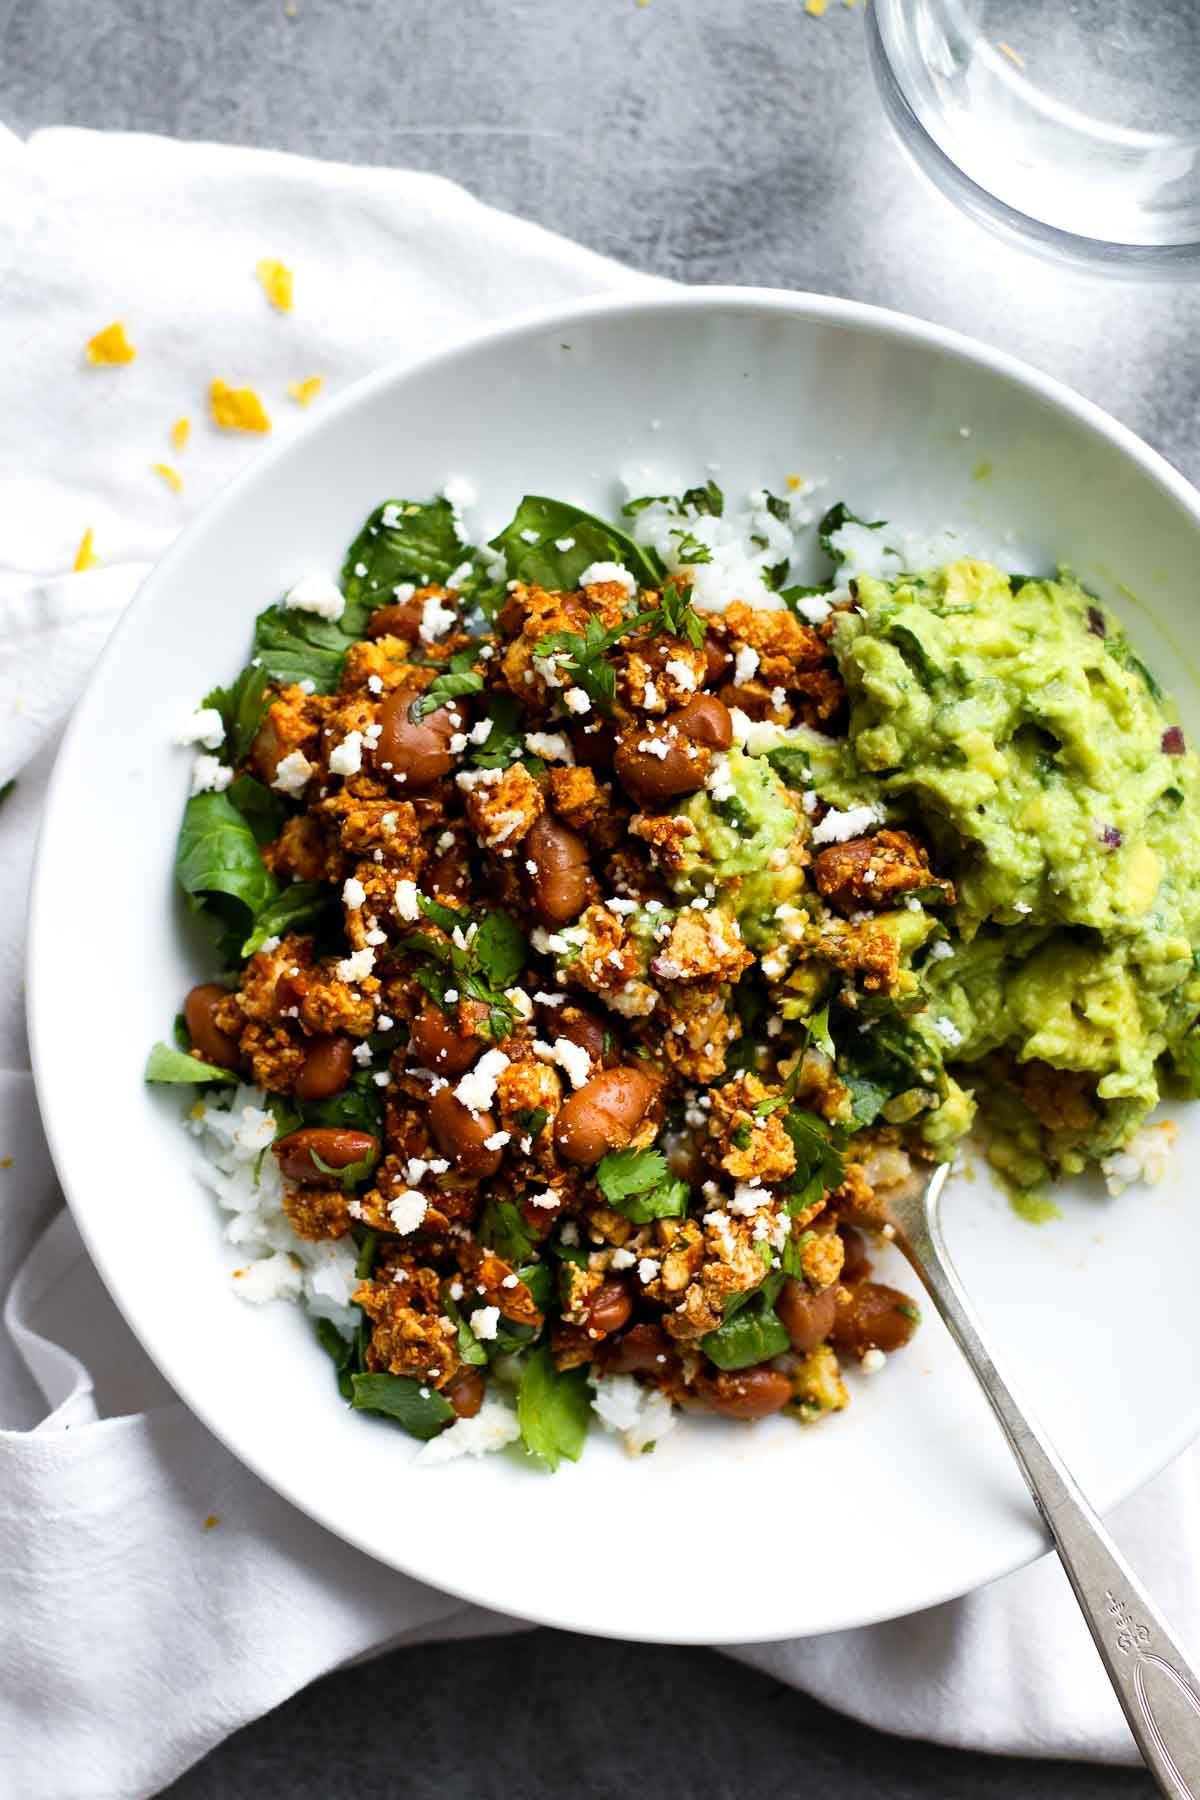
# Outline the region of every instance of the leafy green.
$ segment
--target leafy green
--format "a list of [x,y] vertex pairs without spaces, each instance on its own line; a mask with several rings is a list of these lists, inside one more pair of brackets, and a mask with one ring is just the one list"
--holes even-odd
[[847,524],[858,524],[870,530],[879,530],[887,523],[883,520],[867,521],[854,514],[844,502],[838,502],[823,515],[818,526],[818,538],[823,551],[833,562],[838,563],[841,559],[831,540],[834,534]]
[[787,788],[804,791],[811,785],[812,777],[811,762],[807,752],[801,748],[793,746],[779,746],[766,753],[766,760]]
[[203,1061],[184,1051],[160,1042],[153,1047],[147,1060],[144,1077],[147,1082],[162,1083],[234,1083],[238,1078],[236,1074],[226,1069]]
[[279,836],[288,815],[288,810],[282,798],[252,776],[243,774],[236,777],[226,791],[227,796],[246,821],[260,846],[275,841]]
[[523,932],[511,915],[499,908],[485,913],[471,942],[471,950],[483,975],[500,991],[511,986],[524,968],[528,955],[528,946]]
[[489,699],[487,716],[492,720],[492,728],[482,745],[469,744],[468,754],[471,764],[481,768],[506,767],[521,758],[524,750],[523,709],[514,695],[500,694]]
[[[490,542],[492,548],[505,554],[510,577],[554,590],[574,591],[587,567],[596,562],[617,562],[625,567],[641,587],[658,588],[666,573],[655,552],[640,547],[618,527],[572,505],[541,496],[525,496],[510,524]],[[559,543],[572,540],[567,550],[558,548]]]
[[785,1202],[789,1213],[795,1215],[822,1198],[825,1192],[840,1185],[844,1176],[844,1160],[832,1142],[829,1129],[821,1118],[794,1107],[785,1112],[782,1123],[793,1145],[796,1166],[785,1193]]
[[209,791],[192,796],[186,804],[176,849],[175,870],[178,881],[193,903],[213,910],[227,928],[243,937],[261,912],[279,893],[273,877],[264,865],[255,836],[243,815],[224,793]]
[[362,1158],[341,1167],[336,1167],[325,1162],[313,1148],[309,1153],[312,1161],[318,1170],[323,1174],[335,1177],[339,1182],[344,1192],[352,1192],[371,1175],[379,1161],[379,1147],[373,1147]]
[[299,1110],[304,1123],[308,1125],[362,1131],[379,1139],[383,1118],[383,1097],[380,1089],[375,1083],[370,1069],[356,1068],[348,1084],[338,1093],[322,1100],[299,1102]]
[[596,1167],[596,1179],[609,1205],[632,1222],[643,1224],[659,1218],[684,1216],[691,1196],[687,1183],[671,1176],[664,1155],[655,1149],[627,1149],[606,1154]]
[[204,708],[213,708],[220,713],[225,732],[223,747],[226,760],[235,766],[244,760],[261,726],[269,705],[269,676],[265,668],[252,662],[241,673],[229,688],[214,688],[201,703]]
[[1172,1049],[1171,1058],[1173,1069],[1189,1097],[1200,1097],[1200,1028],[1195,1027]]
[[366,1230],[360,1245],[355,1267],[355,1276],[360,1282],[370,1278],[373,1270],[378,1247],[378,1234],[371,1230]]
[[2,805],[12,794],[17,784],[15,778],[11,778],[0,785],[0,805]]
[[702,486],[697,486],[685,490],[681,497],[681,506],[685,509],[690,508],[699,513],[704,513],[719,517],[724,513],[724,496],[720,487],[711,478]]
[[868,1030],[850,1032],[839,1056],[838,1075],[851,1091],[853,1127],[862,1128],[875,1121],[890,1098],[917,1087],[944,1094],[947,1082],[939,1055],[918,1031],[908,1024],[898,1009],[894,1007],[878,1017]]
[[710,548],[689,531],[682,529],[675,529],[671,534],[678,542],[675,554],[680,565],[689,566],[712,562],[712,553]]
[[386,1373],[358,1374],[351,1376],[351,1403],[355,1408],[385,1415],[395,1420],[409,1435],[422,1440],[432,1439],[454,1416],[453,1408],[436,1389],[420,1384],[415,1380]]
[[315,1329],[318,1342],[334,1363],[336,1372],[338,1389],[344,1399],[352,1399],[352,1383],[357,1344],[355,1338],[345,1339],[330,1319],[322,1318],[315,1321]]
[[444,585],[466,558],[467,550],[459,535],[451,502],[441,497],[426,503],[395,499],[375,508],[347,553],[340,584],[347,601],[348,629],[353,636],[361,636],[371,609],[392,602],[394,586],[404,583]]
[[586,692],[594,704],[603,712],[611,711],[616,689],[614,668],[607,660],[607,652],[626,636],[645,626],[655,624],[660,616],[657,609],[630,614],[616,626],[605,630],[597,616],[589,615],[583,633],[569,632],[550,633],[537,643],[535,659],[558,658],[558,667]]
[[525,1286],[539,1311],[545,1312],[551,1305],[554,1289],[554,1282],[549,1266],[541,1261],[526,1263],[518,1267],[515,1271],[519,1279]]
[[254,650],[264,672],[278,683],[285,685],[308,680],[317,693],[330,693],[337,687],[347,649],[360,633],[344,629],[346,614],[338,621],[326,620],[313,613],[276,605],[268,608],[258,616],[255,626]]
[[1108,639],[1107,648],[1117,662],[1123,667],[1139,675],[1154,700],[1161,703],[1165,697],[1163,689],[1154,674],[1147,666],[1133,651],[1125,637],[1121,635]]
[[517,1400],[517,1416],[525,1447],[552,1470],[556,1469],[561,1459],[578,1460],[586,1437],[590,1415],[590,1398],[585,1366],[559,1372],[547,1347],[542,1347],[530,1353],[523,1365]]
[[333,905],[333,896],[328,884],[293,882],[262,908],[256,916],[253,930],[241,946],[241,957],[249,957],[258,951],[266,940],[313,924]]
[[671,635],[686,640],[696,649],[702,648],[707,632],[707,622],[696,610],[691,602],[688,588],[669,581],[662,587],[659,610],[662,628]]
[[472,668],[478,653],[472,648],[453,654],[445,671],[437,676],[412,708],[413,718],[418,720],[437,710],[451,700],[482,691],[484,684],[483,677]]
[[485,1202],[475,1233],[481,1243],[514,1268],[529,1261],[535,1242],[514,1202],[489,1197]]
[[736,1371],[767,1361],[791,1347],[788,1334],[774,1310],[774,1299],[780,1283],[769,1276],[761,1287],[752,1291],[748,1300],[731,1316],[727,1315],[721,1325],[700,1339],[700,1348],[720,1369],[727,1371]]
[[486,1350],[470,1328],[449,1292],[444,1287],[442,1297],[442,1304],[446,1314],[455,1327],[457,1352],[461,1360],[469,1366],[478,1367],[486,1366],[488,1359]]
[[521,1130],[532,1139],[536,1139],[544,1129],[548,1122],[549,1116],[547,1109],[540,1105],[532,1109],[520,1109],[516,1114],[516,1121]]

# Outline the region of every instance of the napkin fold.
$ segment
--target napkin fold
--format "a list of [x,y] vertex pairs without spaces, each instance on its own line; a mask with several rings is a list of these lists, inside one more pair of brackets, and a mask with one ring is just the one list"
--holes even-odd
[[[286,384],[320,373],[329,392],[386,360],[419,355],[468,326],[542,302],[649,281],[526,223],[484,207],[452,184],[427,175],[317,163],[273,153],[56,129],[22,143],[0,131],[0,333],[7,351],[0,447],[0,779],[18,778],[0,809],[0,1586],[0,1791],[30,1800],[138,1800],[157,1791],[229,1733],[333,1666],[399,1644],[521,1627],[374,1564],[309,1521],[240,1466],[177,1401],[131,1337],[91,1267],[57,1190],[31,1089],[20,1002],[26,885],[41,802],[60,728],[115,618],[183,519],[259,450],[261,439],[218,433],[205,419],[206,386],[214,376],[258,390],[279,438],[303,418]],[[962,1601],[871,1629],[732,1652],[876,1727],[953,1744],[1020,1753],[1133,1760],[1133,1747],[1057,1564],[1050,1560]],[[1200,1639],[1200,1534],[1196,1458],[1189,1455],[1125,1505],[1114,1524],[1185,1638]],[[119,317],[140,354],[122,368],[85,368],[84,342]],[[296,268],[296,311],[274,314],[253,276],[265,255]],[[64,575],[87,528],[103,567]],[[181,415],[194,421],[186,451],[172,450],[168,427]],[[177,496],[149,465],[176,465],[185,485]]]

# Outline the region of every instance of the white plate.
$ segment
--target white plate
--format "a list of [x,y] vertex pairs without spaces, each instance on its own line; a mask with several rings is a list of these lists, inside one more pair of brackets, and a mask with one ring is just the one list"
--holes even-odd
[[[855,1378],[852,1410],[810,1431],[778,1419],[753,1428],[689,1419],[651,1455],[632,1461],[597,1429],[581,1462],[552,1478],[502,1457],[419,1472],[401,1433],[344,1409],[306,1319],[291,1305],[252,1308],[236,1298],[213,1199],[191,1176],[179,1096],[142,1085],[146,1048],[167,1032],[186,987],[209,971],[172,886],[172,853],[190,759],[170,748],[174,730],[211,683],[230,678],[244,662],[255,612],[310,567],[335,567],[369,509],[387,495],[427,496],[453,474],[471,478],[485,500],[479,523],[495,530],[524,490],[611,506],[614,470],[652,462],[654,491],[713,472],[733,494],[793,472],[826,480],[822,498],[923,529],[956,522],[974,544],[1004,544],[1012,567],[1067,561],[1120,610],[1147,660],[1178,694],[1186,725],[1200,729],[1200,690],[1186,661],[1200,553],[1200,499],[1180,477],[1113,420],[1040,375],[943,329],[834,299],[738,289],[594,302],[485,333],[416,367],[380,373],[326,408],[302,437],[257,464],[184,533],[146,583],[112,640],[71,723],[53,781],[34,881],[28,1002],[38,1090],[56,1166],[90,1254],[130,1325],[181,1397],[248,1466],[313,1517],[384,1562],[498,1610],[573,1629],[663,1641],[737,1641],[818,1632],[903,1614],[980,1585],[1038,1555],[1045,1540],[985,1406],[935,1318],[876,1378]],[[1110,1201],[1090,1185],[1065,1196],[1063,1221],[1036,1230],[1018,1221],[984,1178],[959,1183],[948,1206],[952,1249],[1003,1354],[1097,1506],[1107,1508],[1168,1462],[1200,1429],[1200,1310],[1194,1302],[1200,1219],[1177,1172],[1158,1189]],[[1180,1170],[1196,1157],[1200,1109],[1181,1108]]]

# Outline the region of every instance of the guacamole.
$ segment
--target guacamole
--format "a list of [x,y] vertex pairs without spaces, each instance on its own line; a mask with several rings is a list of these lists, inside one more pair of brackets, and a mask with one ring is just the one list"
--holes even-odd
[[[957,892],[945,931],[916,964],[930,1023],[952,1062],[1027,1070],[1017,1088],[1039,1117],[1041,1148],[1052,1166],[1073,1169],[1123,1143],[1157,1098],[1164,1056],[1188,1075],[1195,1052],[1193,1029],[1200,1010],[1200,767],[1154,678],[1137,659],[1114,619],[1064,570],[1054,579],[1012,579],[987,563],[966,560],[891,583],[860,578],[854,607],[835,614],[833,645],[849,698],[848,733],[813,758],[819,800],[838,808],[869,807],[922,833]],[[1030,1070],[1038,1072],[1042,1092],[1031,1095]]]

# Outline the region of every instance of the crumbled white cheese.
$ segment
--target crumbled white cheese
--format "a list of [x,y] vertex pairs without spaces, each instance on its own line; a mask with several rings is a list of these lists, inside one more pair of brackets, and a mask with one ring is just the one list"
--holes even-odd
[[872,804],[862,804],[842,811],[832,808],[814,829],[812,835],[812,842],[816,845],[847,842],[860,836],[872,826],[882,821],[883,813]]
[[499,1130],[484,1140],[484,1147],[490,1151],[501,1149],[510,1142],[510,1133],[504,1130]]
[[520,1427],[514,1410],[505,1400],[489,1392],[485,1397],[479,1413],[472,1417],[460,1418],[420,1447],[415,1460],[424,1466],[437,1466],[464,1456],[478,1457],[498,1451],[520,1438]]
[[638,1260],[637,1253],[625,1247],[619,1247],[612,1252],[610,1260],[610,1269],[622,1271],[632,1267]]
[[397,882],[395,890],[395,909],[399,918],[406,922],[418,922],[421,917],[417,884],[413,879],[403,878]]
[[300,750],[294,750],[279,760],[271,784],[272,788],[292,797],[299,797],[315,771],[315,767]]
[[672,678],[677,687],[689,691],[694,691],[697,685],[695,673],[688,664],[677,658],[673,658],[666,661],[664,668],[664,674]]
[[492,718],[488,717],[477,722],[468,734],[470,742],[478,746],[484,745],[490,736],[493,729],[494,722]]
[[584,587],[604,583],[621,583],[631,597],[636,594],[638,585],[635,577],[621,563],[597,561],[591,564],[584,570],[579,579],[579,586]]
[[428,1204],[424,1195],[415,1189],[405,1189],[388,1201],[387,1212],[395,1230],[401,1235],[408,1235],[421,1225],[426,1215]]
[[210,751],[215,750],[224,742],[225,730],[220,712],[214,707],[204,707],[196,710],[175,737],[175,743],[181,746],[198,745]]
[[354,877],[347,877],[343,884],[342,897],[344,906],[351,910],[360,910],[364,904],[366,897],[366,891],[362,882]]
[[447,500],[456,516],[477,503],[478,495],[476,488],[468,479],[460,476],[452,476],[442,487],[442,496]]
[[544,1210],[549,1210],[557,1207],[560,1203],[558,1194],[549,1188],[538,1193],[527,1195],[528,1204]]
[[361,981],[371,974],[375,960],[375,949],[366,947],[337,962],[335,971],[339,979],[347,983],[353,984]]
[[494,1099],[498,1077],[509,1065],[509,1057],[495,1048],[483,1054],[473,1068],[460,1079],[454,1090],[456,1098],[472,1112],[481,1113],[489,1109]]
[[322,573],[310,573],[295,584],[284,597],[282,604],[285,609],[311,613],[330,621],[335,621],[341,618],[345,605],[343,594],[329,575]]
[[742,686],[753,678],[759,667],[759,654],[753,647],[743,644],[738,647],[735,658],[734,673],[735,682]]
[[524,734],[524,746],[530,754],[541,757],[546,761],[573,765],[575,760],[573,750],[564,734],[536,731]]
[[436,597],[431,597],[423,602],[419,634],[422,640],[427,643],[436,642],[454,627],[457,622],[457,614],[451,609],[444,607]]
[[194,795],[207,791],[223,792],[230,784],[234,777],[233,767],[224,764],[214,755],[202,753],[196,756],[193,763],[190,792]]
[[589,697],[581,688],[570,688],[565,693],[563,697],[565,705],[570,712],[578,716],[585,715],[591,711],[591,701]]
[[534,1052],[539,1060],[557,1065],[567,1074],[573,1088],[578,1089],[585,1085],[590,1076],[591,1060],[589,1053],[584,1047],[564,1037],[558,1037],[553,1044],[535,1039]]
[[575,547],[575,538],[571,536],[566,536],[555,540],[555,546],[560,552],[565,554]]
[[352,1051],[353,1060],[361,1067],[368,1067],[372,1063],[373,1055],[369,1043],[364,1041],[356,1044]]
[[811,625],[818,625],[827,619],[832,609],[831,599],[823,595],[813,595],[801,598],[795,603],[795,611]]
[[495,1339],[498,1333],[500,1314],[498,1306],[487,1306],[474,1309],[469,1316],[469,1324],[476,1338],[482,1341]]
[[941,1039],[950,1047],[955,1047],[961,1044],[963,1040],[963,1033],[950,1019],[944,1016],[937,1016],[932,1021],[933,1028]]
[[886,1363],[886,1354],[877,1347],[872,1347],[865,1352],[860,1360],[860,1367],[863,1373],[869,1375],[874,1374],[882,1370]]
[[661,761],[665,761],[670,752],[671,746],[667,738],[646,738],[637,743],[636,747],[639,753],[651,755]]
[[640,1281],[645,1285],[651,1283],[657,1276],[661,1266],[659,1260],[648,1256],[642,1256],[638,1262],[637,1271]]
[[331,751],[329,759],[329,769],[332,774],[347,776],[359,773],[362,766],[362,753],[363,735],[357,730],[351,730],[342,741]]
[[471,580],[474,574],[474,567],[472,561],[468,558],[455,568],[448,577],[446,583],[447,589],[460,590]]
[[953,945],[946,939],[938,939],[931,944],[928,953],[928,960],[932,962],[952,958],[955,953]]
[[539,534],[535,529],[527,527],[522,529],[519,535],[523,541],[531,545],[536,545],[540,542]]

